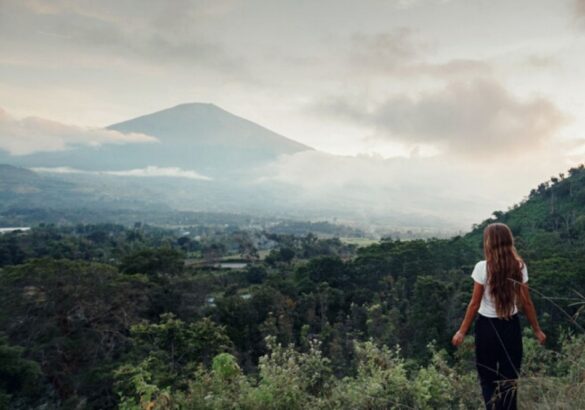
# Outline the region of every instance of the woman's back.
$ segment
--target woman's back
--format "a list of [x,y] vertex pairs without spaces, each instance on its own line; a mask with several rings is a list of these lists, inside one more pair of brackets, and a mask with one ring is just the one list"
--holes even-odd
[[[484,316],[493,318],[498,317],[496,309],[496,305],[492,295],[488,279],[487,266],[486,259],[478,262],[475,266],[471,276],[474,280],[476,282],[484,286],[485,290],[483,295],[478,313]],[[525,283],[528,281],[528,274],[526,264],[522,263],[521,273],[522,271],[522,282]],[[512,314],[515,314],[519,311],[516,305],[513,310]],[[517,284],[512,280],[510,280],[510,286],[516,286]]]

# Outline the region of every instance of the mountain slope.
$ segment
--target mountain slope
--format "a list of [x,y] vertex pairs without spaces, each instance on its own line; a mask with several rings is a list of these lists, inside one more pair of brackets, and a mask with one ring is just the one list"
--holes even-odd
[[[62,176],[40,174],[27,169],[4,164],[0,164],[0,213],[11,212],[23,213],[22,210],[39,209],[55,209],[60,210],[89,208],[102,210],[115,209],[168,209],[154,193],[145,192],[143,188],[125,179],[109,177],[109,181],[104,183],[94,178],[68,180]],[[0,226],[3,222],[2,215],[0,217]]]
[[[519,253],[527,263],[531,287],[548,292],[546,296],[557,296],[567,300],[573,299],[582,304],[562,306],[569,312],[575,313],[576,308],[582,305],[583,298],[574,291],[578,290],[582,294],[585,283],[585,167],[581,165],[540,184],[537,188],[532,190],[526,200],[512,207],[506,212],[496,211],[491,218],[477,225],[462,240],[470,244],[477,252],[477,256],[481,258],[482,233],[487,224],[494,222],[506,223],[514,233]],[[565,320],[564,314],[555,307],[550,313],[555,320]],[[543,300],[544,295],[537,295],[539,299]]]
[[575,238],[582,234],[585,236],[585,165],[580,165],[569,170],[567,174],[562,173],[557,177],[553,177],[548,181],[542,183],[536,188],[532,190],[524,201],[509,208],[507,212],[499,211],[493,212],[492,217],[475,226],[473,230],[468,234],[468,238],[481,242],[481,234],[487,224],[496,221],[508,224],[515,235],[530,236],[544,232],[553,233],[561,238]]
[[28,169],[16,167],[4,164],[0,164],[0,192],[19,192],[34,191],[38,189],[37,186],[40,180],[40,176],[36,173]]

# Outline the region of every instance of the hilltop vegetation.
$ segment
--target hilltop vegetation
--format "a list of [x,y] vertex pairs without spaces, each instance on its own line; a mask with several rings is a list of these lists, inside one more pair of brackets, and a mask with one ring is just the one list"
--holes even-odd
[[[457,353],[448,344],[463,314],[473,285],[469,276],[474,263],[482,258],[481,233],[485,224],[495,220],[508,223],[518,238],[518,249],[527,262],[533,295],[550,343],[544,350],[526,333],[526,357],[520,395],[527,408],[577,407],[585,405],[583,321],[579,315],[585,299],[585,169],[580,167],[539,187],[522,203],[477,225],[469,234],[448,239],[400,241],[389,238],[361,249],[336,239],[284,233],[195,227],[188,233],[140,225],[130,228],[118,225],[38,226],[28,232],[0,235],[0,327],[5,332],[0,341],[0,401],[10,408],[210,408],[276,409],[303,408],[480,408],[481,401],[472,360],[472,336]],[[247,265],[241,269],[223,269],[219,263],[234,258]]]

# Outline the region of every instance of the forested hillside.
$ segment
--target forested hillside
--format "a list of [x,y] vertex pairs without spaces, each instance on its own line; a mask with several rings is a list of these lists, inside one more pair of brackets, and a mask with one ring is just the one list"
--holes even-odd
[[132,227],[118,225],[38,226],[29,231],[0,235],[0,403],[7,408],[97,408],[152,409],[189,408],[300,409],[481,408],[481,401],[473,363],[473,336],[456,353],[448,343],[463,316],[472,286],[470,274],[475,262],[482,258],[481,233],[487,222],[507,222],[517,237],[518,250],[527,262],[531,287],[543,328],[550,338],[547,349],[539,348],[530,333],[526,333],[524,377],[519,389],[522,402],[531,409],[565,404],[567,408],[585,407],[585,345],[580,314],[585,299],[585,171],[583,165],[538,186],[524,202],[475,226],[469,234],[448,239],[400,241],[389,238],[363,248],[334,239],[315,236],[199,227],[188,231],[166,230],[138,224]]

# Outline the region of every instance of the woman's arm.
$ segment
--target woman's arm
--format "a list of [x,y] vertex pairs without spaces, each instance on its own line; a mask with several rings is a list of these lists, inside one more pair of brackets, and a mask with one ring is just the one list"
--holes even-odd
[[479,309],[483,295],[484,291],[484,286],[474,281],[474,286],[472,296],[467,308],[465,316],[459,329],[455,334],[452,339],[452,343],[456,348],[463,342],[464,338],[470,327]]
[[528,286],[524,282],[518,286],[520,286],[520,301],[524,312],[532,328],[534,333],[540,344],[544,344],[546,340],[546,335],[542,331],[539,325],[534,305],[531,298]]

